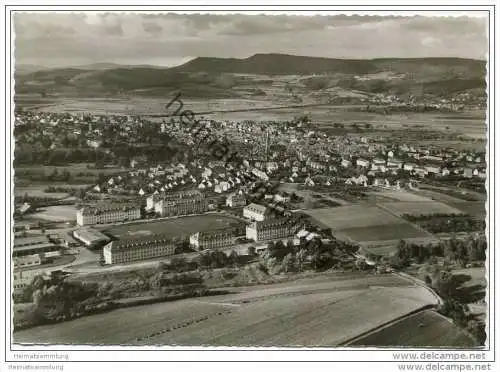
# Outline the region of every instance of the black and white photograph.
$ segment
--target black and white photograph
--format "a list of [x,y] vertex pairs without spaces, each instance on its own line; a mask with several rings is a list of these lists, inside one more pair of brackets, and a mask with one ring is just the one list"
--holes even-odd
[[491,60],[489,11],[341,11],[259,11],[203,9],[101,9],[94,9],[10,10],[5,57],[11,60],[6,82],[9,117],[6,121],[6,248],[6,312],[11,350],[111,347],[154,350],[166,347],[348,350],[454,350],[470,371],[486,370],[486,350],[492,350],[492,229],[492,165]]

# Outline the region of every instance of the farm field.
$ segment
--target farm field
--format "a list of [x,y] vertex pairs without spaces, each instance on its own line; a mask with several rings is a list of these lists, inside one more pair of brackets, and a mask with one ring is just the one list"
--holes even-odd
[[435,201],[430,202],[398,202],[380,203],[379,206],[399,216],[406,214],[415,215],[428,215],[437,213],[450,214],[459,214],[464,213],[458,209],[452,207],[443,203]]
[[372,346],[425,347],[441,347],[444,345],[466,348],[476,346],[475,342],[470,335],[453,324],[452,321],[432,310],[426,310],[407,317],[375,332],[345,345],[346,346]]
[[199,231],[213,230],[243,224],[238,219],[218,214],[205,214],[207,215],[191,216],[165,219],[160,221],[137,223],[133,223],[104,228],[103,231],[116,237],[125,236],[160,234],[160,233],[175,236],[184,236],[193,234]]
[[[128,171],[124,168],[93,168],[93,164],[83,163],[75,163],[62,166],[45,166],[41,165],[35,166],[30,166],[24,165],[15,167],[15,177],[16,187],[32,187],[33,184],[36,184],[38,189],[42,191],[49,186],[59,186],[75,188],[80,187],[85,187],[94,184],[97,180],[99,174],[111,175]],[[60,174],[65,171],[70,172],[70,180],[64,183],[60,182],[51,182],[46,178],[56,170]],[[54,196],[54,194],[50,193],[46,196]]]
[[358,227],[357,228],[382,225],[395,225],[399,224],[403,221],[376,206],[354,205],[332,208],[324,208],[305,211],[310,216],[322,224],[335,230],[340,230]]
[[459,198],[432,190],[426,189],[421,189],[415,192],[418,193],[418,194],[436,201],[441,202],[447,204],[464,202],[464,200]]
[[[401,239],[394,239],[392,240],[366,241],[360,243],[363,248],[363,250],[372,254],[379,256],[390,256],[397,252],[397,247]],[[439,239],[429,234],[428,236],[423,236],[412,238],[405,238],[404,240],[408,243],[419,244],[417,245],[436,244],[439,240]]]
[[453,270],[453,274],[460,275],[466,275],[472,277],[469,281],[464,284],[467,286],[472,286],[476,285],[487,286],[486,274],[486,270],[485,267],[480,267],[478,268],[467,268],[455,270]]
[[184,300],[117,310],[104,314],[89,316],[68,322],[38,327],[14,333],[15,343],[101,344],[122,345],[172,345],[255,346],[335,346],[422,307],[435,304],[437,300],[429,291],[395,275],[381,275],[351,274],[351,275],[299,281],[266,286],[256,286],[235,289],[236,293],[225,295]]
[[407,223],[398,223],[400,224],[382,225],[377,225],[362,227],[349,228],[340,230],[340,232],[346,235],[351,239],[360,242],[383,240],[395,240],[416,238],[429,236],[429,234]]
[[353,240],[359,242],[367,242],[408,239],[419,238],[428,238],[432,236],[424,231],[417,228],[377,206],[369,205],[353,205],[340,207],[316,209],[305,212],[321,224],[332,229],[335,235],[341,239]]
[[42,208],[37,212],[33,214],[30,214],[30,218],[39,219],[43,220],[56,222],[69,221],[76,221],[76,214],[77,208],[73,205],[62,205],[60,206],[51,206]]
[[450,203],[450,207],[451,206],[460,210],[465,213],[469,214],[474,217],[481,219],[484,219],[486,216],[486,210],[485,203],[483,202],[461,202],[457,203]]
[[382,190],[380,191],[374,191],[366,193],[369,195],[379,196],[389,198],[395,201],[406,202],[428,202],[433,200],[430,198],[413,193],[403,190],[399,191],[391,190]]
[[[213,118],[236,121],[241,120],[271,120],[289,120],[307,110],[312,121],[323,127],[328,127],[335,122],[342,122],[346,124],[361,122],[369,123],[376,127],[394,128],[413,127],[419,126],[436,130],[449,130],[466,135],[472,138],[481,139],[486,138],[486,128],[483,109],[461,113],[404,113],[385,115],[361,111],[362,105],[327,105],[303,107],[286,107],[297,105],[288,101],[274,92],[272,87],[263,84],[261,88],[269,94],[265,99],[251,98],[192,99],[187,97],[183,97],[184,105],[194,112],[201,114],[207,118]],[[166,113],[165,108],[168,97],[157,98],[153,97],[126,97],[118,99],[102,98],[87,98],[81,97],[77,99],[57,99],[45,102],[32,102],[40,111],[55,112],[70,112],[74,113],[91,112],[98,114],[139,115],[154,115]],[[252,111],[230,112],[206,114],[211,111],[244,110],[256,108],[272,108],[265,111]],[[315,104],[316,100],[304,94],[304,104]],[[26,106],[30,106],[30,102],[26,100]],[[173,91],[172,97],[176,96]]]

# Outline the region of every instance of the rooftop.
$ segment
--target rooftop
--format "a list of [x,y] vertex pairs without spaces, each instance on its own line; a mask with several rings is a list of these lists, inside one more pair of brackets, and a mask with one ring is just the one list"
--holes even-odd
[[87,228],[81,228],[77,230],[74,231],[74,234],[78,236],[77,237],[85,239],[90,241],[109,240],[109,237],[99,231],[95,229],[86,227]]
[[134,209],[139,209],[140,207],[133,203],[114,203],[112,204],[104,204],[89,206],[84,207],[79,210],[83,215],[94,215],[103,213],[107,212],[118,211],[128,211]]
[[45,243],[49,243],[48,238],[44,235],[41,235],[37,236],[32,236],[28,237],[16,238],[14,240],[14,248],[29,245]]
[[163,243],[174,243],[173,237],[165,234],[155,234],[151,235],[136,237],[128,237],[120,238],[120,240],[114,241],[110,243],[112,249],[122,249],[133,248],[135,247],[149,245]]
[[266,213],[267,209],[267,207],[258,204],[252,203],[245,207],[245,209],[251,210],[262,214]]

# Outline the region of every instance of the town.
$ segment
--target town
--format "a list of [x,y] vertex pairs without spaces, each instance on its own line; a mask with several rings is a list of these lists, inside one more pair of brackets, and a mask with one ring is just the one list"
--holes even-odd
[[[421,145],[418,140],[428,135],[425,129],[408,129],[407,143],[398,141],[398,132],[366,126],[334,135],[314,125],[306,115],[282,122],[221,121],[203,118],[197,124],[214,137],[223,140],[235,155],[228,161],[213,151],[209,142],[204,142],[177,117],[167,119],[110,115],[62,114],[18,111],[15,124],[17,177],[45,185],[42,196],[16,195],[15,232],[13,252],[14,270],[14,290],[22,294],[37,275],[51,273],[92,273],[155,265],[164,260],[197,263],[212,252],[223,252],[234,262],[267,262],[264,270],[285,271],[332,266],[349,270],[374,270],[379,274],[401,269],[400,246],[439,246],[448,240],[464,239],[485,229],[481,207],[486,175],[485,152],[437,145]],[[51,173],[23,172],[23,163],[52,169]],[[332,253],[329,258],[314,253],[313,245]],[[367,226],[357,226],[360,218],[368,218]],[[268,267],[269,257],[278,257],[278,261]],[[441,224],[442,230],[432,230],[434,223]]]

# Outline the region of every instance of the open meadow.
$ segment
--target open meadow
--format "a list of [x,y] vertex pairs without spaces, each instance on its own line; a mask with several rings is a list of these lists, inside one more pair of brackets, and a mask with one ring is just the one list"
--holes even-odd
[[320,278],[306,279],[273,285],[235,288],[231,294],[196,298],[116,310],[108,313],[89,316],[63,323],[38,327],[16,332],[13,337],[16,343],[87,344],[126,345],[172,345],[251,346],[336,346],[418,309],[437,304],[437,298],[426,289],[395,275],[368,275],[361,272]]
[[235,226],[243,226],[242,222],[238,219],[223,215],[217,214],[206,214],[195,216],[177,217],[148,222],[122,224],[111,227],[107,227],[103,229],[104,232],[116,237],[149,235],[156,234],[164,234],[178,237],[190,235],[200,231],[204,231],[228,228]]

